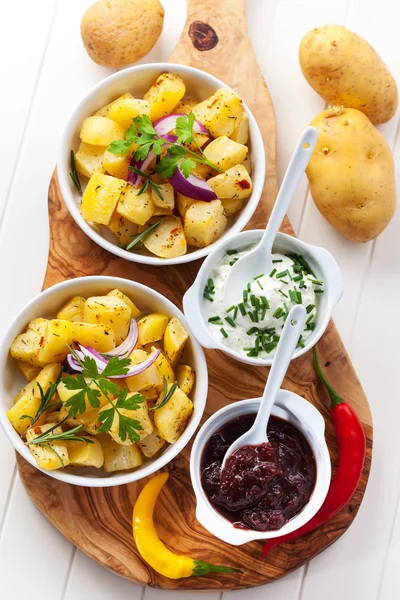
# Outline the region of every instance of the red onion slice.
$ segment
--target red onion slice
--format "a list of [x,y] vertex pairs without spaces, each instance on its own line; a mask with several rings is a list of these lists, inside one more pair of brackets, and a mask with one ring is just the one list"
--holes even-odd
[[121,375],[110,376],[109,379],[118,379],[127,378],[138,374],[144,371],[149,367],[156,361],[159,356],[161,352],[160,350],[155,350],[157,351],[152,352],[146,360],[141,363],[136,365],[132,365],[129,369],[128,373]]
[[182,173],[179,167],[177,167],[172,175],[168,180],[177,192],[192,199],[203,201],[211,201],[217,199],[217,195],[215,193],[206,181],[191,173],[187,179]]
[[[160,136],[164,136],[171,131],[176,128],[176,122],[177,118],[188,116],[183,113],[173,113],[160,118],[156,120],[153,124],[154,129]],[[206,127],[199,121],[195,119],[193,127],[193,131],[196,133],[206,134],[208,135],[209,133]]]
[[[144,172],[155,157],[154,151],[150,150],[145,160],[136,162],[134,155],[131,160],[129,166],[135,167],[135,168]],[[135,187],[140,187],[142,180],[142,176],[128,169],[127,182],[131,184]]]
[[138,340],[138,326],[136,320],[132,318],[130,322],[129,332],[127,337],[119,346],[102,355],[108,357],[117,356],[121,356],[129,354],[132,352],[136,345]]
[[107,365],[108,361],[95,350],[91,347],[86,347],[79,344],[79,347],[82,354],[91,358],[96,362],[96,365],[99,373],[101,373]]

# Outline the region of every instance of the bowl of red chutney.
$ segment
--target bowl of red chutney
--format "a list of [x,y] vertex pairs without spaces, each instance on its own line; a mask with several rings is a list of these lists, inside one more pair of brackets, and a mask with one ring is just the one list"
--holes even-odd
[[230,456],[223,470],[221,466],[226,452],[230,445],[252,426],[260,403],[260,398],[240,401],[224,407],[207,420],[196,437],[190,459],[191,478],[197,501],[196,518],[207,530],[220,539],[232,545],[240,545],[257,539],[263,540],[287,534],[301,527],[315,515],[325,499],[331,480],[331,463],[325,439],[325,425],[323,417],[315,407],[303,398],[289,391],[281,389],[269,420],[267,430],[269,443],[240,448]]

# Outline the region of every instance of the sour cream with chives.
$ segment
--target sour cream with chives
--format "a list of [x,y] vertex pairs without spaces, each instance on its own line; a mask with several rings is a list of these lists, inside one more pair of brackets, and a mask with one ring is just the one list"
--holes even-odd
[[274,355],[286,318],[293,306],[301,303],[307,310],[307,320],[297,345],[302,348],[315,327],[315,321],[318,309],[318,300],[323,291],[323,281],[317,280],[306,261],[300,256],[288,256],[278,253],[273,254],[273,269],[268,273],[260,273],[253,281],[249,281],[240,298],[232,298],[232,303],[226,311],[224,304],[224,287],[230,270],[235,262],[252,248],[248,247],[240,250],[230,250],[213,269],[203,292],[203,314],[212,335],[217,341],[226,345],[239,354],[264,359]]

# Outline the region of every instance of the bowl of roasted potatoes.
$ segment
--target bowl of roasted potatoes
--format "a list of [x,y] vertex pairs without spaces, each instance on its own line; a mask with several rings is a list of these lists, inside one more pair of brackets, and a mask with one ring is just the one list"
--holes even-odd
[[206,256],[215,245],[229,234],[241,231],[249,221],[260,200],[265,178],[265,156],[261,133],[253,116],[241,98],[221,81],[205,72],[187,66],[165,63],[157,63],[128,68],[113,74],[91,89],[76,108],[69,120],[63,137],[57,167],[59,185],[68,210],[80,228],[95,242],[113,254],[131,261],[153,265],[168,265],[189,262]]
[[77,485],[100,487],[124,484],[146,477],[167,464],[182,451],[193,435],[202,417],[206,402],[208,382],[206,362],[202,348],[191,334],[184,316],[175,305],[159,293],[146,286],[124,279],[106,276],[95,276],[68,280],[51,287],[34,298],[14,319],[3,339],[0,354],[1,424],[7,436],[19,454],[33,466],[57,479]]

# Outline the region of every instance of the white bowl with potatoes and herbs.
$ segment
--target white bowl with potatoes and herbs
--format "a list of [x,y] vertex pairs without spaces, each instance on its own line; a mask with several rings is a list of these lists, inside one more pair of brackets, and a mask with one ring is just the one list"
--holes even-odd
[[154,265],[166,265],[189,262],[206,256],[216,244],[230,234],[241,231],[253,215],[262,193],[265,175],[265,156],[261,133],[252,114],[240,98],[221,81],[205,72],[187,66],[165,63],[135,66],[118,72],[96,85],[77,106],[68,123],[62,141],[57,168],[60,189],[68,210],[80,228],[95,242],[113,254],[131,261]]
[[78,485],[100,487],[124,484],[146,477],[164,466],[180,453],[193,435],[201,419],[206,402],[208,381],[206,363],[202,348],[191,334],[185,318],[176,306],[156,291],[138,283],[114,277],[100,276],[79,278],[60,283],[39,294],[14,319],[4,337],[0,354],[0,385],[1,393],[0,418],[3,429],[16,450],[32,465],[59,480]]
[[231,237],[214,250],[203,263],[193,284],[186,293],[183,299],[184,312],[193,333],[203,347],[218,349],[244,363],[261,366],[271,365],[285,321],[292,307],[297,304],[303,304],[307,312],[306,322],[293,357],[297,358],[309,350],[320,338],[328,325],[333,309],[343,294],[343,281],[338,265],[330,253],[325,249],[308,244],[286,234],[278,233],[273,245],[272,268],[269,273],[261,273],[248,283],[239,298],[231,298],[226,306],[224,299],[224,284],[234,263],[260,240],[263,232],[259,230],[249,230]]

